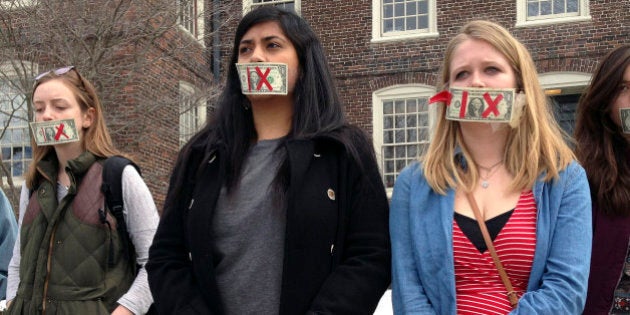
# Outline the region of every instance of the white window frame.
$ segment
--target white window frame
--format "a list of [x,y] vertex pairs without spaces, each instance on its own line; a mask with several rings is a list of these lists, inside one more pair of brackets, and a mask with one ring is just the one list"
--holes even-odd
[[554,24],[579,22],[591,20],[589,5],[589,0],[578,0],[578,13],[571,13],[555,14],[551,15],[534,17],[530,18],[528,15],[527,4],[528,0],[516,0],[517,10],[517,18],[516,27],[523,27]]
[[[397,99],[424,98],[428,99],[435,94],[435,87],[422,84],[405,84],[390,86],[373,92],[372,98],[373,143],[376,154],[380,172],[382,176],[384,175],[382,149],[384,145],[383,132],[384,127],[383,102],[387,100]],[[427,105],[428,123],[428,139],[424,140],[419,140],[418,143],[429,143],[435,126],[435,117],[436,113],[435,106]],[[386,187],[388,196],[391,197],[393,187]]]
[[254,3],[253,0],[243,0],[242,3],[243,11],[243,15],[249,12],[256,7],[260,6],[269,5],[288,3],[294,3],[295,13],[299,15],[301,15],[301,0],[271,0],[270,2],[258,3]]
[[[550,72],[539,74],[538,78],[541,85],[548,97],[549,104],[554,104],[552,107],[554,114],[560,126],[567,132],[566,136],[572,137],[572,132],[575,125],[570,126],[571,129],[566,129],[567,119],[574,114],[572,111],[573,109],[577,110],[577,107],[561,107],[556,105],[557,100],[556,97],[560,97],[564,95],[581,95],[590,83],[592,74],[580,72],[561,71],[559,72]],[[574,125],[575,122],[575,116],[571,120]]]
[[[10,60],[0,64],[0,68],[4,76],[0,78],[0,83],[3,84],[4,79],[13,77],[22,78],[33,78],[38,72],[39,68],[38,64],[26,61]],[[19,160],[14,160],[13,156],[9,157],[2,154],[2,159],[0,163],[4,161],[9,161],[9,163],[22,163],[22,175],[15,175],[11,174],[14,185],[19,186],[23,183],[25,174],[32,160],[31,134],[27,120],[25,126],[16,127],[8,126],[7,129],[22,129],[27,136],[27,137],[21,145],[15,146],[9,146],[12,148],[17,147],[21,147],[22,149],[31,148],[31,158],[27,158],[23,155]],[[24,106],[30,105],[26,99],[29,96],[27,91],[23,91],[24,102]],[[3,183],[7,183],[7,178],[4,176],[0,176]],[[0,142],[0,150],[4,147]],[[5,125],[0,125],[0,128],[5,128]],[[26,110],[28,116],[28,107]],[[25,70],[25,74],[21,72]],[[14,173],[12,169],[10,173]]]
[[[191,17],[190,21],[183,21],[181,12],[183,4],[182,0],[177,0],[177,13],[178,25],[184,32],[192,37],[200,44],[205,46],[204,39],[205,34],[204,11],[204,0],[193,0],[185,3],[193,5],[192,10],[192,14],[194,18]],[[192,30],[186,26],[186,22],[191,23]]]
[[[180,80],[179,87],[179,97],[178,105],[179,111],[179,146],[181,147],[198,131],[204,126],[207,118],[207,100],[203,97],[197,100],[195,97],[200,94],[197,89],[191,84]],[[192,102],[197,102],[196,106],[192,106]]]
[[[561,89],[569,89],[582,88],[588,86],[590,82],[592,75],[588,73],[576,72],[565,71],[561,72],[548,72],[539,74],[538,78],[542,88],[546,91]],[[567,94],[560,91],[559,95],[560,94]]]
[[371,42],[375,43],[379,42],[396,41],[417,38],[432,38],[440,36],[437,29],[437,8],[436,4],[437,0],[428,0],[428,29],[406,31],[387,33],[383,33],[382,26],[382,14],[383,4],[382,0],[372,0],[372,37]]
[[38,4],[38,0],[0,0],[0,9],[7,10],[20,9],[32,7]]

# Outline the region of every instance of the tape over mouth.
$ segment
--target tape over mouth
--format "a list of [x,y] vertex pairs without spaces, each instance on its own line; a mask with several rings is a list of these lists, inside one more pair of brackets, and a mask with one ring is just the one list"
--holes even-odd
[[517,93],[516,89],[476,88],[457,88],[453,87],[436,94],[429,99],[429,104],[436,103],[443,103],[445,106],[445,118],[449,120],[490,123],[507,123],[513,128],[517,126],[524,107],[526,103],[526,98],[524,93]]
[[35,141],[38,146],[45,146],[61,144],[80,141],[78,130],[74,119],[62,119],[62,120],[31,122],[29,124],[31,128],[32,134]]
[[288,95],[288,65],[284,63],[267,63],[257,62],[255,63],[235,63],[238,72],[242,93],[245,95]]

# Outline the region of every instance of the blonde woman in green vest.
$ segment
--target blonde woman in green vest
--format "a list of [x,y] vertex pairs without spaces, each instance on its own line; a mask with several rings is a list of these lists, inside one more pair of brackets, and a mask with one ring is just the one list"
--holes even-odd
[[[35,121],[30,125],[33,132],[33,159],[22,188],[19,210],[19,235],[9,267],[7,298],[9,302],[8,314],[145,314],[152,302],[144,266],[148,256],[148,250],[159,220],[154,202],[146,185],[134,167],[126,165],[122,174],[123,212],[132,247],[117,232],[116,220],[106,206],[101,189],[103,162],[107,157],[121,154],[113,145],[104,122],[101,105],[92,84],[80,75],[75,67],[65,67],[43,73],[36,77],[32,97]],[[123,248],[133,248],[136,256],[128,255]]]

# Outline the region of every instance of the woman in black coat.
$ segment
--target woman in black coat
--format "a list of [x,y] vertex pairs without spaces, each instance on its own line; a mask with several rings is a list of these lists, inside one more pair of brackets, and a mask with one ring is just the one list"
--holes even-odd
[[242,19],[237,29],[227,81],[214,119],[183,148],[173,172],[162,218],[151,249],[147,267],[150,286],[160,314],[239,314],[248,313],[271,314],[372,314],[390,281],[390,248],[388,232],[388,203],[371,144],[361,130],[348,124],[343,114],[338,95],[320,43],[310,26],[300,16],[267,5],[251,12]]

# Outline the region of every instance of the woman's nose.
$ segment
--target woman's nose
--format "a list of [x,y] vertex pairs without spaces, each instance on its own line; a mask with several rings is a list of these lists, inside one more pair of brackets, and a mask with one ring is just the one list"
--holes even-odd
[[480,88],[485,87],[485,84],[483,79],[479,73],[475,71],[471,75],[471,81],[470,83],[471,87]]
[[47,107],[43,109],[41,113],[41,120],[43,121],[47,121],[54,120],[53,110],[49,107]]
[[262,48],[260,47],[255,47],[250,57],[250,62],[264,62],[266,61],[266,57]]

